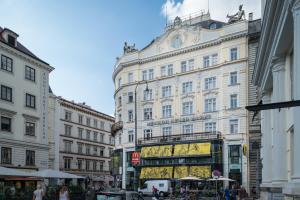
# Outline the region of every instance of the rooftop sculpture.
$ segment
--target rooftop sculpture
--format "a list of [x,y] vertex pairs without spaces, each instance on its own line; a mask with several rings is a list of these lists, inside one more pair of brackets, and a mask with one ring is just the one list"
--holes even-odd
[[131,45],[131,46],[127,44],[127,42],[124,43],[123,52],[124,54],[134,52],[138,50],[135,48],[135,44]]
[[234,23],[241,20],[243,19],[241,18],[245,19],[245,12],[242,8],[243,6],[242,3],[239,7],[239,10],[236,14],[232,15],[227,14],[227,16],[225,17],[229,18],[228,22],[229,24]]

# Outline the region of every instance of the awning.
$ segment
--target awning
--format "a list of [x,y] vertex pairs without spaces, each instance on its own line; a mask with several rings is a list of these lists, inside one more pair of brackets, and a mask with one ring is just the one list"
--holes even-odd
[[3,176],[12,176],[27,177],[31,176],[31,174],[26,172],[15,169],[3,167],[0,166],[0,177]]
[[10,177],[8,178],[4,178],[4,180],[11,181],[38,181],[42,180],[42,178],[34,177]]
[[29,174],[34,177],[52,178],[60,178],[65,179],[63,178],[74,179],[85,179],[85,177],[79,176],[72,174],[59,171],[48,169],[40,171],[39,171],[32,173]]

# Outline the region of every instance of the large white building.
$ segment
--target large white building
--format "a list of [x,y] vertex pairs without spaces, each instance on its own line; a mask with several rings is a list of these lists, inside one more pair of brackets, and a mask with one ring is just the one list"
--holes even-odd
[[49,124],[52,124],[49,127],[50,161],[49,166],[52,168],[90,178],[94,182],[98,182],[101,184],[107,184],[112,183],[113,179],[110,175],[111,165],[111,157],[114,147],[114,139],[111,135],[111,126],[114,122],[114,118],[98,111],[83,103],[76,103],[72,101],[69,101],[61,97],[56,97],[52,92],[49,98]]
[[48,168],[49,149],[48,140],[48,117],[47,113],[48,107],[48,98],[49,74],[54,68],[37,57],[32,53],[18,41],[18,34],[6,28],[0,28],[0,54],[1,58],[0,75],[0,85],[1,89],[0,96],[0,134],[1,166],[21,169],[30,171]]
[[[202,14],[195,17],[185,19],[175,18],[174,22],[166,27],[164,33],[155,39],[140,51],[125,43],[123,55],[117,59],[114,69],[113,76],[115,87],[115,108],[116,122],[114,129],[116,140],[116,150],[119,154],[119,170],[115,170],[121,180],[123,189],[131,187],[134,174],[134,169],[131,164],[131,155],[135,148],[135,125],[134,121],[135,105],[134,99],[135,89],[137,89],[137,137],[138,149],[144,145],[152,144],[157,145],[161,143],[160,137],[172,138],[176,136],[175,140],[181,141],[190,139],[182,138],[183,135],[190,136],[202,133],[218,136],[223,139],[222,155],[220,163],[213,163],[209,169],[210,173],[215,169],[221,170],[223,176],[232,178],[238,181],[247,188],[248,180],[248,163],[246,147],[248,140],[247,112],[244,108],[247,103],[247,90],[248,72],[247,68],[248,52],[248,21],[244,20],[229,24],[217,21],[211,19],[209,14]],[[147,161],[143,162],[140,166],[143,174],[143,166]],[[191,165],[187,159],[183,165]],[[222,170],[215,166],[223,165]],[[178,165],[171,160],[169,164]],[[148,85],[149,91],[145,91]]]
[[262,28],[260,41],[253,79],[258,88],[261,101],[258,106],[249,107],[249,110],[261,112],[262,148],[261,147],[262,170],[261,199],[300,199],[300,157],[299,153],[300,149],[300,110],[299,106],[300,94],[300,0],[292,0],[280,1],[270,0],[268,1],[262,1],[263,16],[262,21]]

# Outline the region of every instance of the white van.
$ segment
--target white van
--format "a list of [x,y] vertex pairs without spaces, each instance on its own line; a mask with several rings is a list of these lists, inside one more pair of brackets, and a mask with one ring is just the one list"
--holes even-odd
[[144,195],[152,195],[152,191],[153,185],[156,189],[157,188],[159,196],[164,197],[162,196],[167,196],[171,191],[171,182],[168,180],[147,180],[147,182],[146,180],[143,186],[142,184],[141,188],[138,188],[138,190],[139,194]]

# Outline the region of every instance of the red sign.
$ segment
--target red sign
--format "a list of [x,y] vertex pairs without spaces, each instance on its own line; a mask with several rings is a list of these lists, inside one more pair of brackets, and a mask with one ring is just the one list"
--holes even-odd
[[133,152],[132,155],[132,160],[131,161],[133,165],[137,165],[140,164],[140,152]]

